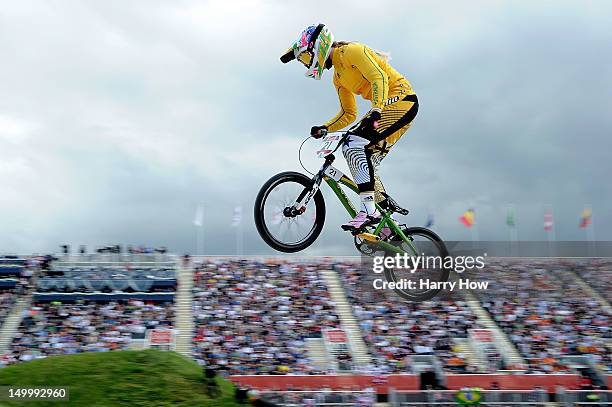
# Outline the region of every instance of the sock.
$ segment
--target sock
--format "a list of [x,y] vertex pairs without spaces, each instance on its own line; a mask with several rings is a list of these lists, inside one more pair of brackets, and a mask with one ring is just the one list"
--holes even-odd
[[374,192],[372,191],[370,192],[360,192],[361,203],[362,205],[362,210],[366,211],[367,214],[373,214],[376,210],[374,196]]

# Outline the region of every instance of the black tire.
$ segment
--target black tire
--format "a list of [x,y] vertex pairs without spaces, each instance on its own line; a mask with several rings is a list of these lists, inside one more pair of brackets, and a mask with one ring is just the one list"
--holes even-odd
[[220,389],[218,384],[214,378],[212,379],[208,379],[208,381],[205,385],[205,391],[206,395],[210,398],[218,398],[221,394],[221,389]]
[[[423,227],[410,227],[402,230],[407,237],[421,236],[430,241],[438,252],[437,254],[444,260],[448,255],[448,251],[442,239],[435,232]],[[400,289],[394,289],[395,292],[403,298],[412,302],[419,302],[431,299],[437,295],[441,290],[441,288],[420,292],[422,293]],[[447,282],[451,271],[447,268],[443,267],[438,271],[439,275],[435,277],[437,282]],[[397,282],[399,277],[395,275],[394,270],[384,267],[384,273],[385,277],[388,282]],[[401,238],[395,237],[392,242],[398,244],[402,243]],[[394,253],[387,253],[387,255],[394,256]]]
[[254,218],[256,227],[261,237],[268,245],[274,249],[282,252],[291,253],[298,252],[307,248],[317,239],[323,227],[325,218],[325,206],[324,199],[320,190],[316,192],[311,201],[314,201],[316,208],[316,212],[313,226],[305,237],[297,242],[290,243],[281,241],[274,237],[266,223],[265,214],[265,209],[266,201],[271,191],[278,186],[284,183],[296,183],[308,189],[312,188],[312,180],[303,174],[295,172],[284,172],[276,175],[267,181],[260,190],[256,198],[254,206]]
[[211,386],[209,385],[206,390],[207,396],[214,399],[217,398],[221,395],[221,391],[218,387],[217,385]]

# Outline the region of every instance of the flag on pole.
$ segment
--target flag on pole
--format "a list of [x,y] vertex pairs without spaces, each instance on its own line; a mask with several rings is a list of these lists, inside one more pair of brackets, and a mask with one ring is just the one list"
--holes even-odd
[[514,210],[511,208],[509,208],[508,211],[506,218],[506,222],[507,226],[511,227],[515,227],[515,217]]
[[232,227],[236,227],[236,226],[240,225],[242,218],[242,207],[240,206],[236,206],[234,209],[233,215],[232,218],[232,224],[231,222]]
[[432,213],[430,213],[427,218],[426,222],[425,227],[428,228],[432,227],[434,224],[434,217]]
[[553,215],[551,210],[547,210],[544,215],[544,230],[547,232],[551,232],[553,228],[554,223],[553,220]]
[[591,220],[591,216],[592,212],[590,208],[585,208],[582,212],[579,227],[585,229],[592,223]]
[[468,209],[459,219],[461,223],[465,226],[469,228],[473,226],[475,219],[474,214],[474,210],[472,209]]
[[203,225],[204,206],[201,204],[199,206],[198,204],[193,222],[194,225],[200,227]]

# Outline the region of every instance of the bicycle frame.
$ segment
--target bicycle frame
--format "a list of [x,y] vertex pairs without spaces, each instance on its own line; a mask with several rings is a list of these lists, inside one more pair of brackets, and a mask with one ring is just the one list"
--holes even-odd
[[[352,202],[341,188],[340,184],[344,185],[354,192],[358,194],[359,192],[357,185],[349,178],[343,175],[338,182],[325,174],[323,178],[332,190],[348,213],[352,217],[356,216],[356,211]],[[383,214],[382,219],[372,234],[377,237],[386,225],[401,238],[411,249],[414,255],[418,255],[418,250],[414,244],[403,232],[397,225],[395,221],[391,218],[391,214],[376,204],[377,209]],[[403,255],[406,252],[400,248],[381,240],[372,243],[386,250]]]
[[[325,161],[318,173],[314,176],[312,194],[316,191],[322,180],[326,182],[340,201],[343,206],[351,217],[355,217],[357,212],[352,202],[346,195],[340,185],[344,185],[354,192],[358,194],[359,192],[357,184],[339,170],[331,166],[335,159],[333,154],[344,142],[349,133],[347,132],[332,152],[325,157]],[[381,212],[382,218],[372,234],[363,234],[369,236],[366,239],[385,250],[403,255],[405,251],[398,247],[379,239],[380,234],[383,228],[387,226],[401,238],[403,242],[409,246],[414,255],[418,255],[418,250],[412,241],[402,231],[391,217],[391,213],[376,204],[377,209]],[[300,202],[305,196],[300,196],[296,202]]]

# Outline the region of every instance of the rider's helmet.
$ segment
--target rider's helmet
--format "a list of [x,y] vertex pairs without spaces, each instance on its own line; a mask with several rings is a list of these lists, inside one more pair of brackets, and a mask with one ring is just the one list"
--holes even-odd
[[322,23],[317,25],[312,25],[303,30],[298,38],[286,52],[280,58],[284,64],[294,59],[299,60],[307,69],[305,76],[320,80],[327,60],[332,52],[332,45],[334,41],[333,33]]

